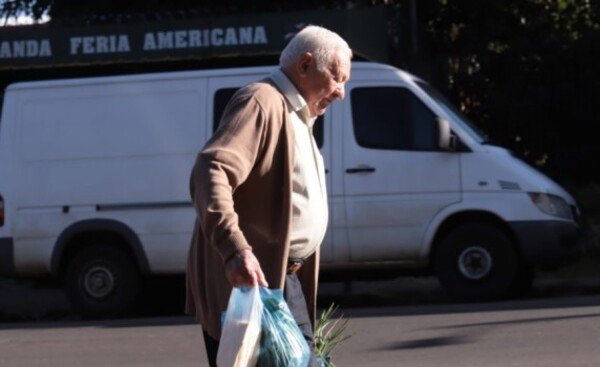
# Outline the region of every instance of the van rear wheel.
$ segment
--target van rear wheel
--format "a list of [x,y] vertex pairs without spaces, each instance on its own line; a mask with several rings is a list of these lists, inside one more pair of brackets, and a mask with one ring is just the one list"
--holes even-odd
[[95,243],[84,248],[77,252],[67,266],[65,280],[65,289],[68,297],[75,311],[85,318],[106,318],[123,316],[130,312],[136,305],[141,292],[141,277],[137,268],[130,255],[122,249],[107,243]]
[[456,228],[446,235],[439,244],[435,256],[435,269],[440,282],[447,292],[452,296],[459,299],[473,301],[484,301],[506,297],[518,278],[519,260],[512,243],[503,231],[494,226],[483,223],[469,223]]

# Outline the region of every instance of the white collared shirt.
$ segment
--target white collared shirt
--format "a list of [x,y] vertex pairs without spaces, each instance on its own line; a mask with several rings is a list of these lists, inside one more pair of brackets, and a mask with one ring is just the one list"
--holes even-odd
[[328,216],[327,197],[323,159],[318,149],[312,133],[315,117],[311,119],[307,103],[294,85],[281,70],[277,69],[270,77],[278,88],[284,95],[288,104],[293,112],[291,114],[295,137],[295,159],[292,177],[292,214],[290,258],[306,258],[315,252],[322,242],[327,228]]

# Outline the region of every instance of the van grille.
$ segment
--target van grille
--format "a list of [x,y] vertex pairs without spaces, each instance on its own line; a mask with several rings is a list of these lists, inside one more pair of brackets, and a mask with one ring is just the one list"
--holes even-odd
[[514,182],[499,180],[499,184],[502,190],[516,190],[520,191],[521,189],[521,188],[518,183]]

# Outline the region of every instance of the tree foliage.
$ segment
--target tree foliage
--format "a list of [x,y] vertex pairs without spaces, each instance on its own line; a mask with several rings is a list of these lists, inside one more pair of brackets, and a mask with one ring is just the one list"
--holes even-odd
[[0,0],[0,14],[2,18],[7,20],[11,18],[15,18],[21,14],[30,16],[36,20],[41,19],[44,14],[47,13],[50,7],[52,0]]
[[[598,2],[583,0],[506,0],[501,2],[457,0],[428,1],[421,11],[421,23],[428,39],[430,64],[433,70],[438,70],[436,81],[492,139],[516,152],[541,168],[564,179],[599,178],[599,150],[594,138],[596,119],[594,96],[600,86],[600,34]],[[587,160],[578,158],[582,154]]]
[[40,19],[43,14],[48,14],[52,22],[62,22],[76,19],[85,23],[94,22],[122,20],[138,16],[151,19],[177,16],[196,15],[224,15],[236,13],[267,12],[293,10],[337,8],[360,5],[369,5],[385,4],[386,0],[356,0],[352,1],[332,0],[277,1],[243,0],[171,0],[167,1],[153,0],[132,0],[128,1],[112,0],[1,0],[0,14],[4,17],[15,16],[20,13],[31,15],[34,19]]

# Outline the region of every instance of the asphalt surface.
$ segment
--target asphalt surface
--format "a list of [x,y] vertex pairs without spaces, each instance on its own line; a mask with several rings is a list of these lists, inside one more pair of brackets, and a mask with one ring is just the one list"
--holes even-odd
[[[333,354],[333,361],[338,366],[387,366],[436,367],[441,366],[474,367],[484,366],[491,367],[596,367],[600,358],[596,326],[600,316],[600,296],[591,296],[470,304],[357,308],[346,315],[349,322],[347,332],[351,337],[337,348]],[[188,317],[176,316],[100,321],[23,322],[0,324],[0,365],[4,367],[29,367],[46,366],[77,367],[81,366],[208,367],[201,340],[201,328]]]
[[[345,334],[352,336],[335,350],[332,361],[338,366],[389,366],[434,367],[441,366],[474,367],[484,366],[493,367],[596,367],[600,358],[597,327],[600,316],[600,294],[580,295],[599,291],[598,283],[593,279],[565,280],[541,279],[531,296],[525,299],[496,302],[460,304],[446,299],[431,278],[412,279],[405,278],[388,282],[355,283],[349,290],[342,285],[330,284],[323,287],[324,297],[336,297],[343,302],[350,301],[355,307],[343,306],[344,317],[350,322]],[[0,367],[29,367],[46,366],[77,367],[82,366],[207,367],[200,326],[188,316],[163,316],[91,321],[72,320],[8,321],[0,322]],[[363,303],[372,302],[373,306],[355,306],[357,298]],[[59,317],[56,313],[44,317]],[[355,294],[354,298],[342,295]],[[60,317],[74,317],[68,314]]]

